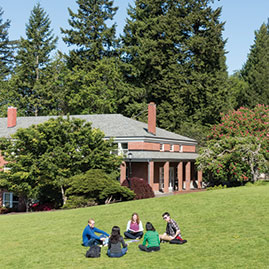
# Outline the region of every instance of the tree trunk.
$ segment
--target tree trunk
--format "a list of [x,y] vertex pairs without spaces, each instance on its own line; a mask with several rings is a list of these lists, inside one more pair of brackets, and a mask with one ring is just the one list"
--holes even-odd
[[61,184],[60,188],[61,186],[61,191],[63,203],[64,206],[66,204],[67,198],[65,195],[65,192],[63,187]]

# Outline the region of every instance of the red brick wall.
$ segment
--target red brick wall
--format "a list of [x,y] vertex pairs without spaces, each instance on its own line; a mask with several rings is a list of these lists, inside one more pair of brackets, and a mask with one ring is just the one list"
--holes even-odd
[[6,162],[1,154],[1,151],[0,153],[0,172],[3,168],[3,166],[8,162]]
[[[132,171],[132,177],[134,177],[143,178],[147,183],[148,181],[148,163],[144,162],[146,163],[137,163],[133,162],[131,163],[132,167],[131,165]],[[129,165],[127,162],[127,166]]]
[[195,146],[185,145],[183,145],[183,152],[195,152],[196,150],[195,151]]
[[143,150],[156,151],[160,151],[160,144],[156,143],[140,142],[129,142],[128,145],[128,149],[131,150]]

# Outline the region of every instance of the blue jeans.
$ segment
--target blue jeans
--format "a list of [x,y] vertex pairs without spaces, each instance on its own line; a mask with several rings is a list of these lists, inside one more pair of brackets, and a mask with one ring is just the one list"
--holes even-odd
[[[103,243],[104,242],[98,239],[92,238],[90,239],[89,239],[87,243],[84,244],[84,246],[86,246],[90,247],[94,245],[102,245]],[[101,238],[106,237],[103,235],[101,235]]]
[[110,249],[108,249],[107,254],[109,257],[121,257],[126,254],[126,253],[128,249],[127,246],[126,248],[122,248],[121,251],[121,253],[112,253],[111,254]]
[[131,239],[142,238],[143,236],[143,232],[141,231],[142,232],[137,232],[128,231],[124,232],[125,237]]

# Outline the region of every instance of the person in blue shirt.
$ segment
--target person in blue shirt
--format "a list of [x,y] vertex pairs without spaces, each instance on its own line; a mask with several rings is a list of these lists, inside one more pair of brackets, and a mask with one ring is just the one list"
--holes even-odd
[[[95,227],[95,223],[94,219],[89,219],[88,222],[88,224],[83,231],[82,235],[83,245],[86,246],[91,246],[100,244],[102,245],[103,243],[109,235],[109,234]],[[99,236],[94,233],[100,233],[101,235]]]

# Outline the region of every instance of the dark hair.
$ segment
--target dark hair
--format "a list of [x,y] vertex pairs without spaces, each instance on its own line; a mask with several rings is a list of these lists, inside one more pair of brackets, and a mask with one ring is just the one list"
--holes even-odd
[[165,215],[169,216],[171,215],[167,212],[166,212],[162,214],[162,217],[166,216]]
[[120,234],[120,228],[117,226],[113,226],[110,238],[110,242],[114,244],[117,244],[115,243],[119,242]]
[[146,225],[146,231],[155,231],[155,229],[153,225],[151,224],[153,223],[147,222]]

